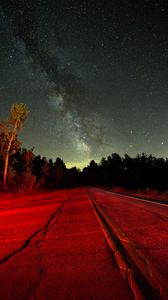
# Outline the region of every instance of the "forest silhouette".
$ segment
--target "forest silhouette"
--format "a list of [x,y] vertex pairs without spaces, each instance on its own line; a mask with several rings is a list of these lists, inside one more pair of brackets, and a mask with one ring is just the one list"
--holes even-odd
[[[33,149],[29,150],[20,148],[15,154],[11,156],[9,160],[8,181],[8,190],[17,191],[29,191],[42,188],[64,188],[75,187],[85,185],[92,186],[117,187],[121,187],[127,190],[143,190],[148,188],[157,190],[162,192],[168,189],[168,159],[161,158],[157,158],[151,155],[139,154],[135,157],[131,157],[127,154],[122,157],[119,154],[115,153],[105,158],[101,159],[100,163],[91,160],[88,166],[83,169],[82,171],[75,167],[68,169],[62,159],[57,157],[55,161],[33,154]],[[3,190],[3,176],[4,160],[0,159],[0,186]]]

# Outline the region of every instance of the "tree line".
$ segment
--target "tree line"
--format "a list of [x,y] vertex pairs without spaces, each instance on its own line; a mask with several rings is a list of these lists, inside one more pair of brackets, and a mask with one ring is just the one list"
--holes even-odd
[[[89,185],[91,186],[122,187],[129,190],[136,190],[138,189],[143,190],[147,188],[155,189],[162,192],[168,189],[168,159],[161,158],[157,158],[151,155],[139,154],[134,158],[127,155],[127,154],[123,157],[116,153],[114,153],[106,158],[101,159],[100,163],[96,163],[93,159],[82,171],[75,167],[68,169],[61,158],[56,158],[55,161],[34,154],[32,149],[28,150],[24,148],[23,149],[19,148],[9,159],[8,182],[8,190],[19,191],[30,191],[34,189],[45,188],[66,188]],[[4,161],[0,160],[0,186],[3,190],[3,175]]]
[[145,153],[139,154],[135,157],[131,157],[126,154],[122,158],[118,153],[114,153],[108,157],[103,159],[97,164],[93,159],[90,163],[89,166],[83,169],[82,174],[82,182],[86,185],[106,186],[111,187],[122,187],[128,190],[143,190],[148,188],[157,190],[162,192],[168,189],[168,158],[157,158],[151,155],[146,155]]
[[[75,187],[79,185],[79,176],[80,172],[75,167],[70,169],[66,168],[65,164],[61,158],[58,158],[53,162],[52,158],[48,160],[44,157],[42,157],[33,153],[33,149],[28,150],[24,148],[18,150],[10,159],[9,169],[8,171],[7,190],[18,191],[31,191],[35,189],[46,188],[54,188]],[[3,161],[1,161],[0,170],[1,189],[4,189],[3,180]]]
[[56,158],[55,161],[34,154],[33,149],[29,149],[21,148],[21,144],[18,138],[17,132],[22,129],[29,112],[26,105],[22,103],[18,103],[12,105],[9,117],[4,121],[0,123],[0,190],[25,191],[30,191],[34,189],[45,188],[57,188],[74,187],[84,185],[115,187],[122,187],[131,190],[144,189],[149,188],[161,191],[168,189],[168,158],[157,158],[154,156],[142,153],[133,158],[126,154],[123,158],[118,153],[114,153],[107,157],[101,159],[100,163],[98,163],[93,160],[81,171],[75,167],[68,169],[61,158]]

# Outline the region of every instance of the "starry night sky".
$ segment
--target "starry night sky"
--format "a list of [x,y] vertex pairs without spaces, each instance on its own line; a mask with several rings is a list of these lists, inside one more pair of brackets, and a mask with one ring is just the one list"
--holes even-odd
[[57,0],[40,0],[36,1],[24,0],[0,0],[0,117],[1,121],[7,116],[12,103],[23,102],[28,106],[30,113],[23,132],[20,136],[23,146],[29,149],[34,146],[34,153],[54,159],[59,156],[64,160],[67,166],[76,165],[80,167],[86,165],[92,159],[99,160],[103,157],[115,152],[121,155],[128,154],[132,156],[143,152],[157,156],[168,157],[168,1],[150,0],[133,1],[125,0],[102,1],[90,0]]

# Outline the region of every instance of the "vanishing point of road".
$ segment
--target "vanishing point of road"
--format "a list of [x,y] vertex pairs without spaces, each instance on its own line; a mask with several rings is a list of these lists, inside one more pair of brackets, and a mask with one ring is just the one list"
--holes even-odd
[[40,192],[36,193],[2,195],[0,207],[0,298],[4,300],[82,300],[107,299],[111,300],[154,299],[166,299],[167,293],[165,278],[168,274],[168,235],[167,231],[168,221],[168,206],[116,194],[94,188],[78,188],[70,190]]

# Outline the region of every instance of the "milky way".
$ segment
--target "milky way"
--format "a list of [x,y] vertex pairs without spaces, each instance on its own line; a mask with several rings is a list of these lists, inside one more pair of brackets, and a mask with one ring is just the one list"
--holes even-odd
[[60,155],[68,164],[79,163],[85,163],[92,158],[98,160],[103,156],[116,152],[122,154],[127,153],[131,155],[144,152],[156,155],[167,156],[168,144],[168,136],[167,129],[168,125],[167,110],[168,86],[167,82],[168,74],[168,29],[167,22],[168,12],[167,5],[159,1],[144,1],[134,4],[130,1],[110,1],[106,3],[94,1],[13,1],[5,0],[1,2],[0,17],[1,33],[0,48],[2,76],[0,82],[0,117],[4,118],[13,102],[25,102],[30,109],[29,119],[21,136],[24,146],[29,148],[35,146],[35,153],[54,158]]

